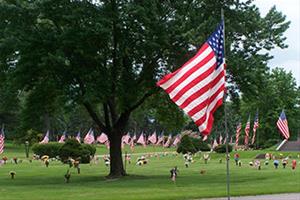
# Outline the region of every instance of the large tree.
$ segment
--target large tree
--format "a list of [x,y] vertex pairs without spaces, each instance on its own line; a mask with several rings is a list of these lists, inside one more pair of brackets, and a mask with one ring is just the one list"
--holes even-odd
[[63,95],[66,103],[72,102],[78,104],[83,105],[100,130],[107,133],[110,141],[110,149],[111,163],[109,177],[118,177],[126,174],[123,167],[121,152],[121,139],[130,116],[145,100],[159,91],[155,83],[161,76],[179,67],[194,54],[196,49],[200,46],[214,29],[220,20],[220,10],[224,7],[226,27],[228,31],[226,37],[226,48],[228,55],[229,79],[231,83],[230,94],[234,97],[237,85],[243,93],[249,90],[251,82],[267,70],[265,63],[270,57],[266,54],[259,54],[262,49],[270,50],[276,46],[284,47],[282,34],[288,26],[283,15],[273,8],[265,18],[261,17],[257,8],[251,5],[251,1],[228,0],[230,1],[190,0],[161,1],[157,0],[141,1],[117,0],[95,1],[73,0],[39,0],[35,1],[27,0],[3,0],[0,7],[0,53],[1,72],[12,79],[14,89],[31,93],[45,93],[45,88],[49,88],[49,99],[40,98],[47,101],[46,105],[54,103],[57,97]]

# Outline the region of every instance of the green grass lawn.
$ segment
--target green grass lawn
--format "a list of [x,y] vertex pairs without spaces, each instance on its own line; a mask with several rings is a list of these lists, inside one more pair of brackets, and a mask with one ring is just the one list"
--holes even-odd
[[[208,164],[204,164],[199,155],[194,157],[194,161],[189,168],[185,168],[182,155],[175,156],[172,152],[165,156],[153,157],[149,158],[149,164],[142,166],[137,166],[133,163],[127,165],[127,171],[130,176],[117,180],[106,180],[105,177],[109,171],[101,159],[97,165],[96,163],[81,165],[81,175],[76,174],[76,169],[71,169],[72,173],[70,183],[65,183],[63,177],[68,168],[68,166],[56,161],[50,163],[49,169],[40,161],[34,161],[30,163],[25,159],[24,146],[19,146],[8,144],[2,156],[6,155],[9,159],[16,156],[24,161],[17,165],[10,162],[0,167],[0,199],[7,200],[23,199],[26,200],[40,199],[51,200],[64,199],[62,200],[74,199],[78,200],[85,199],[105,199],[109,200],[116,199],[126,199],[130,200],[147,199],[193,199],[205,197],[209,197],[226,196],[226,166],[224,154],[212,154],[212,158]],[[240,152],[243,167],[236,167],[232,158],[230,164],[231,194],[234,196],[245,195],[278,193],[293,192],[300,192],[300,166],[298,165],[296,170],[292,170],[289,162],[288,167],[284,170],[281,165],[276,171],[271,161],[269,166],[262,165],[262,170],[258,170],[247,165],[257,154],[262,152],[256,151]],[[140,153],[150,151],[173,151],[176,149],[168,149],[149,147],[146,148],[138,147],[134,151]],[[179,174],[175,184],[169,179],[169,170],[176,165],[179,169]],[[107,153],[106,147],[97,147],[97,155]],[[12,169],[16,172],[16,177],[14,180],[10,179],[9,173]],[[297,153],[282,153],[286,156],[290,155],[300,161],[297,157]],[[132,156],[132,162],[136,160],[137,156]],[[205,174],[200,174],[200,170],[206,170]],[[269,152],[278,155],[278,152]],[[221,158],[223,163],[218,163]]]

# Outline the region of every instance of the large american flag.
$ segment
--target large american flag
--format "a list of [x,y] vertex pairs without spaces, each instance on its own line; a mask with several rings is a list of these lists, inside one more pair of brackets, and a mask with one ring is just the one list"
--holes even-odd
[[42,141],[38,142],[41,144],[45,144],[49,142],[49,130],[48,130],[45,135]]
[[288,139],[290,136],[289,132],[288,123],[286,116],[283,110],[282,111],[277,122],[277,126],[279,130],[285,139]]
[[239,137],[242,129],[242,125],[241,122],[239,122],[236,128],[236,138],[235,145],[238,146],[239,142]]
[[258,113],[257,111],[254,119],[253,132],[252,140],[251,144],[254,144],[255,141],[257,128],[259,127],[259,122]]
[[244,144],[247,145],[248,145],[249,141],[249,137],[250,127],[250,115],[249,115],[245,128],[245,135]]
[[3,127],[0,131],[0,154],[2,154],[4,150],[4,144],[5,138],[4,131]]
[[200,49],[194,57],[187,62],[180,68],[174,72],[167,75],[160,80],[157,84],[167,92],[169,96],[185,113],[191,117],[198,127],[200,132],[204,135],[210,134],[213,123],[213,114],[218,107],[222,105],[225,87],[225,69],[224,46],[224,23],[222,21],[217,28]]

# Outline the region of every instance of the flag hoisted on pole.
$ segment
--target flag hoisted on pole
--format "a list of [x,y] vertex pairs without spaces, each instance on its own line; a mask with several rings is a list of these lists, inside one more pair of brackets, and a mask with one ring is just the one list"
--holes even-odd
[[286,140],[288,140],[290,136],[289,132],[288,123],[284,110],[282,110],[282,111],[277,122],[277,126],[280,132]]
[[245,136],[244,143],[247,147],[248,146],[249,140],[250,125],[250,115],[249,115],[245,128]]
[[213,33],[203,45],[194,57],[188,61],[180,68],[174,72],[166,75],[156,84],[165,90],[169,96],[185,113],[191,117],[198,127],[199,131],[204,135],[209,135],[211,131],[213,123],[213,114],[218,107],[222,105],[225,87],[225,69],[224,46],[224,21],[222,21]]
[[236,139],[235,143],[236,149],[239,143],[239,138],[242,128],[242,124],[243,123],[239,122],[236,128]]
[[259,124],[258,113],[257,111],[254,119],[253,132],[253,134],[251,144],[254,144],[255,141],[257,128],[259,127]]

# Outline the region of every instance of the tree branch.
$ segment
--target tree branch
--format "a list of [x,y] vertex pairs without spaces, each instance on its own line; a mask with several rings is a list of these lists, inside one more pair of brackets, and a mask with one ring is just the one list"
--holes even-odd
[[93,109],[91,104],[87,102],[83,102],[83,104],[87,110],[89,114],[97,125],[99,126],[100,130],[106,133],[106,134],[110,133],[107,131],[109,131],[101,121],[97,114]]
[[139,107],[147,98],[157,93],[160,90],[152,90],[148,92],[144,94],[145,95],[132,106],[126,110],[122,113],[121,114],[118,120],[113,126],[114,128],[118,127],[122,132],[125,127],[132,111]]

